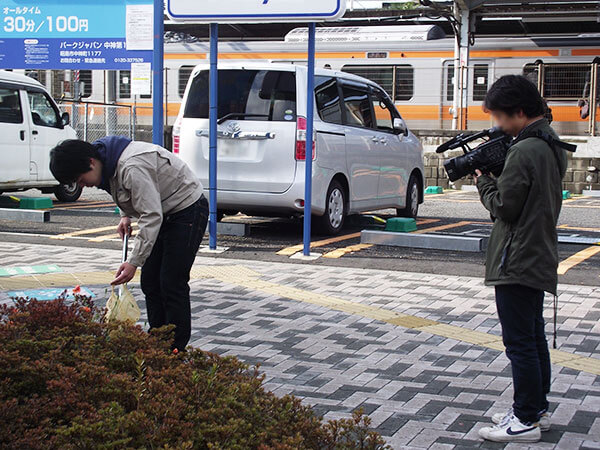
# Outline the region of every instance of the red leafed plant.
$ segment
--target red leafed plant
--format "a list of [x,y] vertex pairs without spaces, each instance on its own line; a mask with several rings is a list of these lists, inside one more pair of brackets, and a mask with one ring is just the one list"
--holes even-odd
[[102,322],[103,309],[97,308],[89,298],[77,296],[72,303],[61,299],[41,302],[18,298],[13,305],[0,305],[0,447],[16,449],[142,448],[217,449],[388,449],[380,435],[369,429],[370,419],[357,410],[351,419],[335,420],[326,423],[296,397],[289,395],[278,397],[262,388],[263,375],[233,357],[223,357],[197,349],[176,353],[169,351],[173,327],[164,327],[148,334],[138,326]]

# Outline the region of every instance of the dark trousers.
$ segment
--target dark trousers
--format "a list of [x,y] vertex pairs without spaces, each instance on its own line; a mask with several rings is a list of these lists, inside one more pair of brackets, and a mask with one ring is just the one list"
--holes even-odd
[[208,201],[203,197],[195,203],[182,211],[165,216],[156,242],[141,271],[141,287],[146,299],[146,304],[150,329],[156,328],[169,324],[174,324],[176,328],[172,347],[183,351],[191,338],[191,311],[189,291],[189,284],[190,272],[200,244],[205,232],[208,218]]
[[550,358],[544,328],[543,309],[544,291],[538,290],[520,285],[503,285],[495,287],[497,308],[502,330],[503,342],[506,348],[506,353],[511,363],[513,379],[514,395],[513,411],[516,416],[523,422],[536,422],[539,418],[539,413],[548,409],[547,393],[549,393],[551,373]]

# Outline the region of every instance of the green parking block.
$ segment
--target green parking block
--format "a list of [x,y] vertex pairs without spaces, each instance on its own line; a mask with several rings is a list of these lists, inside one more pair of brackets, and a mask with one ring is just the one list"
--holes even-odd
[[114,211],[115,214],[120,214],[120,208],[118,207],[116,207]]
[[385,230],[395,232],[411,232],[417,230],[416,220],[412,218],[392,218],[387,220],[386,226]]
[[425,190],[425,194],[443,194],[443,188],[440,186],[428,186]]
[[571,198],[571,194],[569,190],[563,190],[562,192],[562,196],[563,200],[565,200]]
[[19,206],[20,209],[47,209],[52,208],[53,204],[51,197],[24,197],[20,199]]

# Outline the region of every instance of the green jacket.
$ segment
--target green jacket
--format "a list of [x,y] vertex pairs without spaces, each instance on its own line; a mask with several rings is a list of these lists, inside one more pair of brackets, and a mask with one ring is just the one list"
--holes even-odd
[[[565,151],[557,146],[553,148],[540,138],[530,137],[521,140],[517,137],[515,144],[510,147],[501,176],[495,179],[487,175],[479,176],[477,186],[482,203],[495,219],[487,250],[485,284],[492,286],[507,284],[519,284],[556,294],[557,289],[558,245],[556,226],[562,203],[562,179],[566,171],[567,159]],[[526,127],[521,133],[540,130],[558,139],[557,135],[544,118]]]

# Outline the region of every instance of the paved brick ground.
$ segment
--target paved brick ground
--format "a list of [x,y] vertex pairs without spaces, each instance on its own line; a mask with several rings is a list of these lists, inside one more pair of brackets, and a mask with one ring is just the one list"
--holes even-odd
[[[266,375],[266,386],[278,394],[292,393],[300,396],[326,418],[345,417],[359,406],[373,418],[373,425],[396,449],[529,448],[524,446],[484,443],[478,439],[477,430],[489,422],[489,415],[510,407],[512,394],[509,362],[502,352],[413,329],[405,328],[362,316],[360,307],[368,306],[429,319],[471,330],[499,335],[492,290],[483,286],[482,280],[473,278],[328,267],[304,264],[280,264],[198,257],[196,267],[219,266],[225,275],[192,280],[193,345],[225,355],[235,355],[252,364],[259,364]],[[530,448],[600,449],[600,377],[591,373],[554,365],[551,399],[553,430],[543,434],[543,441]],[[562,285],[560,289],[559,346],[561,350],[596,359],[600,358],[600,288]],[[115,251],[0,243],[0,267],[58,263],[67,272],[102,271],[117,268],[121,253]],[[290,288],[352,302],[357,308],[354,314],[303,301],[291,300],[286,295]],[[246,271],[254,273],[262,280],[282,288],[268,291],[240,281]],[[92,286],[100,302],[106,299],[106,286]],[[143,297],[135,285],[133,290],[143,310]],[[548,296],[546,315],[551,318],[551,300]],[[0,301],[9,301],[5,292],[0,294]]]

